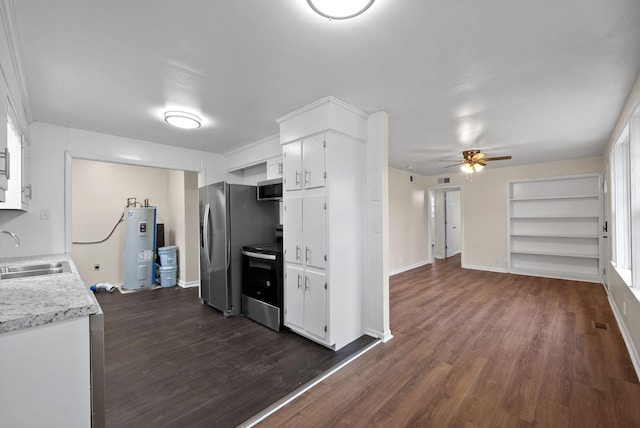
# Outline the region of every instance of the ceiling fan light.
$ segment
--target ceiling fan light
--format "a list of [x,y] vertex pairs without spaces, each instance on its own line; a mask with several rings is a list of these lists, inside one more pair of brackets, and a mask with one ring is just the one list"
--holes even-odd
[[474,164],[473,167],[473,171],[475,172],[477,172],[481,171],[484,167],[483,165],[479,164]]
[[315,12],[324,17],[337,20],[349,19],[357,16],[363,13],[372,5],[375,0],[307,0],[308,4]]
[[466,162],[462,164],[461,167],[462,172],[469,173],[473,173],[474,171],[473,166],[467,162]]
[[179,111],[166,111],[164,114],[164,121],[176,127],[183,129],[196,129],[201,127],[201,121],[200,117],[190,113]]

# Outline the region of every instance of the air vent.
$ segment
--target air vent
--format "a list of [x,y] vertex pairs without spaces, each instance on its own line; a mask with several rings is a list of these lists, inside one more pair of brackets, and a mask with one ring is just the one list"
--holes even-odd
[[604,322],[592,321],[592,325],[593,327],[598,329],[609,330],[609,326],[608,324]]
[[441,184],[445,184],[450,183],[450,178],[448,177],[441,177],[443,178],[438,178],[438,183]]

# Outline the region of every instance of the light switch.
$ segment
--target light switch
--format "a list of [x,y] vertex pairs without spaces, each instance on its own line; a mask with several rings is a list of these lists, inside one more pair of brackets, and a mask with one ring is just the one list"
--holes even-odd
[[40,210],[40,219],[43,220],[50,220],[50,210],[49,208],[45,208]]

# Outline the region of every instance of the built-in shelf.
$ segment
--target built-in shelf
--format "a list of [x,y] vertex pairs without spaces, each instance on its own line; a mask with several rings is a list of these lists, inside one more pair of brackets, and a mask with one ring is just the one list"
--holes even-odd
[[523,233],[511,233],[510,236],[513,237],[528,237],[551,238],[571,238],[594,239],[599,239],[599,235],[585,235],[563,234],[537,234],[529,233],[531,234]]
[[542,197],[530,197],[512,198],[509,200],[513,202],[516,201],[535,201],[552,200],[556,200],[560,199],[564,200],[577,199],[597,199],[600,197],[597,195],[580,195],[578,196],[564,196]]
[[593,255],[573,253],[548,252],[539,251],[512,250],[510,254],[521,254],[540,255],[558,257],[586,258],[593,259],[599,259],[599,255]]
[[597,216],[587,215],[540,215],[538,216],[511,216],[510,218],[513,220],[534,220],[555,219],[593,219],[597,220],[601,217]]
[[511,181],[508,186],[509,214],[508,266],[510,272],[529,275],[596,282],[600,282],[600,248],[601,212],[600,179],[599,174],[586,174],[575,176],[553,177],[541,179]]

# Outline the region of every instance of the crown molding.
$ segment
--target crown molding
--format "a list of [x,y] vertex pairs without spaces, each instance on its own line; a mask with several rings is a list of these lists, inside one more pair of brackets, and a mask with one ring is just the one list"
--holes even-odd
[[327,96],[312,103],[308,105],[298,109],[290,113],[280,117],[276,119],[276,123],[280,123],[294,117],[316,108],[321,105],[331,103],[339,106],[346,110],[351,112],[365,120],[370,116],[368,114],[350,105],[339,99],[332,96]]

